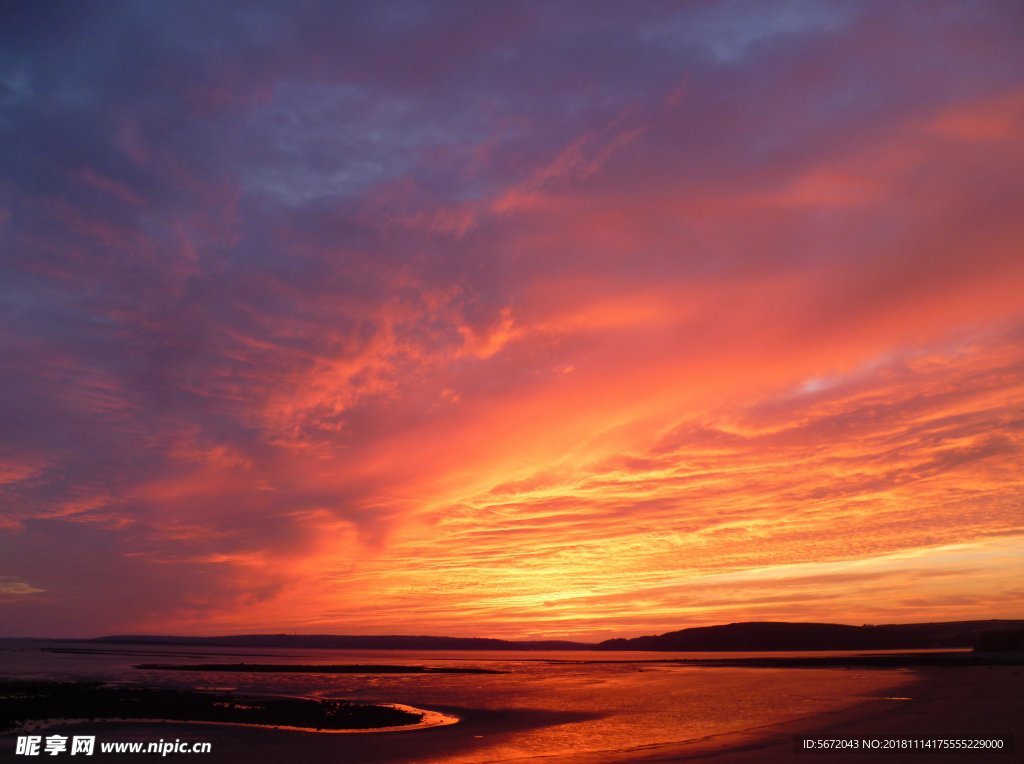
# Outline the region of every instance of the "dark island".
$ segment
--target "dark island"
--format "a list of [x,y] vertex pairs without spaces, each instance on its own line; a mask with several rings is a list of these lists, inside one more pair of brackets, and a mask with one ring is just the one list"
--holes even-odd
[[416,725],[422,721],[423,714],[388,706],[364,705],[338,700],[283,697],[241,697],[227,693],[110,686],[87,682],[64,683],[60,682],[2,681],[0,685],[0,732],[22,729],[34,722],[58,720],[130,720],[183,721],[257,725],[331,731],[371,729]]

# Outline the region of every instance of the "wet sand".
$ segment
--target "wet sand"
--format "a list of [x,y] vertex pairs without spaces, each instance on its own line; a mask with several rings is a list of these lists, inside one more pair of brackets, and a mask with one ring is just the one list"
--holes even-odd
[[303,732],[320,735],[355,734],[369,734],[385,732],[415,731],[433,727],[457,724],[460,720],[457,716],[397,703],[378,705],[421,716],[419,722],[390,726],[329,728],[291,725],[287,724],[260,724],[231,721],[206,721],[190,719],[186,723],[180,720],[144,718],[133,719],[119,718],[54,718],[34,720],[15,731],[17,735],[43,735],[54,734],[53,729],[87,724],[105,729],[110,725],[146,725],[151,729],[158,724],[162,729],[164,725],[217,726],[245,729]]
[[[794,762],[808,764],[875,761],[892,762],[958,761],[963,762],[1024,762],[1024,680],[1024,666],[917,668],[915,682],[900,693],[909,700],[872,699],[841,712],[806,717],[784,724],[675,745],[610,752],[548,757],[538,760],[549,764],[600,764],[622,762],[710,761],[721,764]],[[799,734],[819,738],[927,738],[1015,736],[1016,752],[889,753],[885,752],[796,752],[793,738]],[[409,735],[398,748],[413,747],[417,749],[400,761],[430,761],[428,754],[444,752],[472,756],[475,746],[466,739],[480,734],[479,760],[486,761],[487,740],[513,735],[523,725],[562,723],[570,720],[518,713],[487,715],[475,718],[467,711],[464,723],[446,730],[449,737],[425,738],[431,731]],[[388,754],[403,756],[403,751],[385,747],[373,751],[356,749],[346,761],[380,761]]]
[[[1024,761],[1024,666],[954,666],[914,668],[911,682],[900,689],[899,698],[870,699],[840,712],[807,716],[781,724],[666,745],[644,746],[642,739],[631,749],[515,759],[519,762],[598,764],[625,762],[709,761],[723,764],[793,762],[809,764],[836,762],[1006,762]],[[459,717],[458,724],[411,731],[355,735],[321,735],[279,730],[200,726],[183,723],[126,724],[78,725],[78,734],[95,734],[103,740],[137,740],[147,743],[160,738],[212,742],[213,752],[202,756],[204,762],[293,763],[297,761],[389,762],[498,761],[488,756],[488,750],[506,746],[527,730],[595,718],[584,714],[526,710],[490,711],[435,706],[436,710]],[[886,752],[796,752],[793,741],[798,734],[819,738],[968,738],[1014,735],[1017,752],[890,753]],[[66,726],[62,734],[76,734],[74,726]]]
[[[457,708],[434,708],[437,712],[460,719],[456,724],[404,731],[384,730],[372,734],[342,735],[297,732],[283,729],[245,728],[235,725],[200,725],[180,722],[150,723],[137,722],[65,725],[48,729],[47,733],[96,735],[98,741],[137,741],[147,744],[158,740],[173,741],[208,742],[212,744],[212,752],[195,758],[207,763],[294,764],[307,761],[342,762],[354,764],[432,762],[464,755],[473,761],[489,761],[485,750],[499,740],[513,738],[519,733],[529,729],[584,720],[592,717],[585,714],[522,710],[508,711],[485,711]],[[152,760],[152,755],[119,754],[110,758],[120,760]],[[0,736],[0,751],[13,751],[13,739]]]
[[[812,716],[780,725],[678,745],[576,759],[580,762],[644,762],[709,761],[721,764],[796,762],[806,764],[827,764],[831,762],[915,762],[922,764],[931,761],[986,762],[1024,762],[1024,665],[927,668],[915,670],[916,681],[901,692],[906,700],[874,699],[834,714]],[[794,750],[794,736],[806,736],[818,739],[909,738],[985,738],[1013,735],[1015,751],[929,752],[811,752]]]

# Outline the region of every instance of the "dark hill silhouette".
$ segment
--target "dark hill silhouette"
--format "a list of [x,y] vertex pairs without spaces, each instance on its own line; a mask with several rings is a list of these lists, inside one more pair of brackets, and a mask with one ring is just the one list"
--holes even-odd
[[761,651],[972,648],[984,634],[1000,630],[1024,628],[1024,621],[1003,620],[855,626],[825,623],[749,622],[688,629],[628,639],[616,638],[595,644],[554,640],[512,641],[492,638],[394,635],[371,636],[262,634],[213,637],[118,635],[95,638],[91,642],[238,647],[404,650],[632,650],[655,651]]
[[1024,622],[991,620],[936,623],[856,626],[821,623],[750,622],[708,627],[701,627],[630,639],[614,639],[601,642],[596,648],[604,650],[691,651],[759,651],[971,648],[981,636],[997,628],[1018,626]]
[[1015,628],[989,632],[981,635],[975,646],[975,650],[979,652],[1013,652],[1024,653],[1024,628]]

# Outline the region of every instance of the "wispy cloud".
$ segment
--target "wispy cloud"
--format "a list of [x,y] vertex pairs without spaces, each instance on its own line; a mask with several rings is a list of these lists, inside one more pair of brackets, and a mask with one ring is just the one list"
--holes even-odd
[[854,621],[1020,616],[1023,315],[1024,86],[1018,3],[933,4],[926,10],[865,2],[648,5],[391,3],[381,7],[313,3],[287,9],[224,3],[201,14],[121,2],[93,10],[64,7],[59,24],[33,3],[10,4],[0,25],[0,239],[0,603],[20,633],[61,634],[127,630],[217,631],[295,629],[605,636],[752,617]]

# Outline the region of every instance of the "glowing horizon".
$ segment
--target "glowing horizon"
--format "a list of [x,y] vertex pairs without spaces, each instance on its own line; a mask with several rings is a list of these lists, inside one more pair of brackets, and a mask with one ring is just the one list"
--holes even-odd
[[996,1],[976,4],[742,3],[579,6],[573,3],[254,6],[11,4],[2,11],[0,75],[0,618],[4,637],[280,632],[604,639],[744,620],[898,623],[1024,617],[1024,65],[1022,6]]

